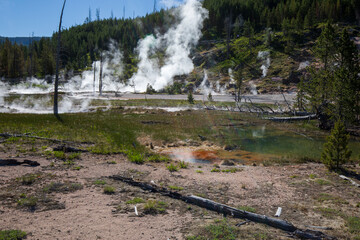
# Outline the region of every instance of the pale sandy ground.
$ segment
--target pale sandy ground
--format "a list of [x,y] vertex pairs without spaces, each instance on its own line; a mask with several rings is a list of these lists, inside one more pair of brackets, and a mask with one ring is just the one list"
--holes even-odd
[[[234,206],[254,206],[260,214],[274,215],[278,206],[284,207],[282,218],[289,220],[298,226],[329,224],[338,230],[344,227],[336,221],[324,221],[320,222],[321,216],[314,214],[309,219],[306,212],[302,212],[300,207],[290,207],[294,203],[312,208],[314,191],[298,188],[296,184],[293,185],[289,182],[297,182],[291,176],[304,176],[306,183],[309,174],[326,175],[323,165],[315,164],[298,165],[282,167],[269,167],[235,166],[243,171],[235,173],[211,173],[212,165],[202,164],[191,164],[188,169],[183,169],[175,173],[170,173],[166,168],[164,163],[139,165],[130,163],[122,155],[103,156],[84,154],[78,164],[85,167],[79,171],[57,168],[49,170],[50,161],[42,157],[26,157],[38,161],[42,166],[33,168],[23,166],[9,167],[0,167],[0,192],[18,177],[22,176],[26,173],[39,172],[55,174],[57,179],[64,181],[78,182],[83,184],[84,189],[68,194],[60,193],[52,194],[55,199],[65,204],[65,209],[33,212],[17,208],[15,203],[11,206],[4,204],[0,204],[0,229],[20,229],[30,234],[27,239],[165,239],[184,239],[195,227],[205,223],[210,219],[222,217],[212,213],[208,214],[183,210],[187,206],[182,203],[176,204],[163,215],[144,215],[138,218],[132,211],[124,212],[115,212],[116,205],[125,199],[130,199],[138,194],[146,197],[148,193],[141,190],[132,190],[130,197],[125,184],[115,185],[117,194],[107,195],[102,192],[102,188],[91,184],[94,179],[107,177],[116,174],[122,174],[137,171],[143,173],[141,181],[160,183],[184,187],[185,194],[201,193],[207,197]],[[321,186],[321,191],[337,192],[334,190]],[[10,158],[6,154],[0,153],[0,159]],[[118,164],[107,164],[114,159]],[[199,169],[204,173],[195,173]],[[352,191],[357,191],[346,185]]]

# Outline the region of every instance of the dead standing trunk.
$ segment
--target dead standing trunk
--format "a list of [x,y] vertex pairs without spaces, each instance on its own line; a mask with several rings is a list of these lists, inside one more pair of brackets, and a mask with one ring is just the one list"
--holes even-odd
[[99,84],[99,95],[102,96],[102,87],[103,83],[102,79],[103,67],[103,55],[101,51],[100,56],[100,69]]
[[59,26],[58,39],[57,47],[56,60],[56,75],[54,89],[54,114],[59,120],[60,118],[58,112],[58,93],[59,75],[59,65],[60,51],[61,37],[61,33],[62,19],[65,6],[66,2],[66,0],[64,0],[64,1],[61,13]]

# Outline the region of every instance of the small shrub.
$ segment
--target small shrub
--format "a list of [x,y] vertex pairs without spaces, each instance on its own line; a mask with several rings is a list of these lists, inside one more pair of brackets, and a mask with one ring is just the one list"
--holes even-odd
[[166,209],[167,205],[165,202],[152,200],[148,200],[144,206],[144,213],[147,214],[162,214],[166,213]]
[[172,190],[177,190],[177,191],[185,189],[183,187],[173,186],[170,185],[169,188]]
[[359,208],[360,208],[360,202],[358,203],[357,203],[356,207]]
[[145,200],[141,199],[143,198],[136,197],[131,200],[129,200],[125,203],[127,204],[130,204],[135,205],[136,204],[145,203]]
[[350,233],[360,235],[360,217],[348,217],[346,220],[346,225],[348,228],[349,229]]
[[239,170],[236,168],[232,168],[230,169],[222,170],[222,172],[227,173],[235,173]]
[[128,157],[131,163],[132,162],[138,164],[143,164],[145,161],[143,155],[136,153],[130,153],[129,152]]
[[19,178],[17,178],[17,181],[21,182],[24,185],[29,185],[33,184],[36,180],[37,179],[41,176],[37,174],[27,174]]
[[74,192],[78,190],[80,190],[84,187],[79,183],[72,183],[68,182],[64,183],[58,182],[52,182],[43,188],[43,191],[47,193],[56,192]]
[[104,193],[107,194],[114,194],[115,192],[115,188],[111,186],[105,186],[103,190]]
[[17,203],[18,203],[19,206],[23,207],[27,207],[31,209],[32,210],[34,210],[37,204],[38,200],[39,199],[33,196],[28,197],[20,198]]
[[168,162],[171,160],[168,157],[159,155],[152,155],[148,157],[148,161],[151,162]]
[[314,174],[310,174],[309,177],[310,179],[314,179],[318,176]]
[[53,151],[53,156],[58,159],[65,160],[66,158],[66,156],[64,152],[62,151]]
[[1,230],[0,233],[0,240],[21,240],[25,238],[27,234],[26,232],[18,230]]
[[219,172],[221,171],[217,168],[215,168],[210,171],[212,172]]
[[73,170],[78,171],[83,167],[80,166],[76,166],[72,168]]
[[93,183],[93,184],[98,185],[105,185],[106,183],[106,181],[104,180],[95,180]]
[[180,161],[178,165],[179,167],[179,168],[183,169],[187,169],[189,164],[184,161]]
[[331,182],[328,181],[323,179],[316,179],[315,182],[320,185],[331,185]]
[[218,220],[213,224],[206,226],[205,228],[200,235],[194,236],[189,236],[185,239],[190,240],[205,240],[210,239],[233,240],[238,239],[237,229],[229,224],[225,219],[223,220]]
[[111,164],[117,164],[117,162],[115,161],[109,161],[106,163]]
[[81,158],[81,153],[71,153],[67,158],[70,160],[79,159]]
[[196,173],[203,173],[203,171],[201,170],[196,170]]
[[252,207],[246,206],[239,206],[238,209],[241,210],[249,212],[256,213],[256,209]]
[[71,160],[66,160],[66,162],[65,160],[63,164],[66,166],[71,166],[75,164],[75,162]]
[[172,163],[171,164],[166,166],[169,171],[172,172],[178,171],[178,170],[177,166]]

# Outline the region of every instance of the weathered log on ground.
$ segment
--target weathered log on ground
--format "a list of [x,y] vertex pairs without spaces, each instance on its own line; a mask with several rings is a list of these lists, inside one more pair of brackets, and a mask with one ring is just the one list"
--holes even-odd
[[28,165],[32,167],[36,167],[41,165],[38,162],[29,160],[25,160],[21,162],[15,159],[0,159],[0,166],[15,166],[24,165]]
[[53,147],[53,151],[62,151],[66,153],[71,153],[88,152],[88,150],[86,150],[70,147],[63,145],[59,146],[58,146],[54,148]]
[[357,187],[360,187],[360,184],[356,183],[355,181],[350,178],[347,177],[343,175],[339,175],[339,177],[345,180],[350,182],[352,184]]
[[238,209],[200,197],[191,195],[189,196],[185,196],[179,193],[171,191],[165,188],[150,184],[138,181],[118,175],[113,175],[115,176],[110,176],[111,179],[118,180],[126,183],[130,185],[138,187],[144,190],[150,191],[156,193],[176,199],[214,211],[221,214],[228,215],[238,218],[244,219],[259,223],[265,224],[269,226],[289,232],[293,236],[298,237],[302,239],[315,239],[317,240],[328,239],[330,240],[337,239],[332,237],[328,236],[321,232],[309,230],[302,230],[296,227],[292,224],[286,221],[274,218],[268,217],[264,215],[257,214]]
[[[77,143],[73,141],[61,140],[48,138],[36,136],[34,136],[26,134],[14,134],[4,133],[0,133],[0,137],[7,138],[14,137],[23,138],[32,138],[36,139],[49,141],[59,143],[68,143],[72,144]],[[88,142],[80,142],[83,144],[92,144],[94,143]]]
[[317,118],[316,114],[312,114],[314,115],[303,116],[289,117],[274,117],[264,118],[265,120],[269,120],[277,122],[294,121],[295,121],[312,120]]

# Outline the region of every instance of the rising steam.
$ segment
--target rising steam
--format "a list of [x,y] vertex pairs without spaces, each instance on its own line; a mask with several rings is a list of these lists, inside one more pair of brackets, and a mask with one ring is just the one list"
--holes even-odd
[[[156,34],[156,37],[151,35],[140,41],[137,50],[139,54],[139,60],[138,71],[130,80],[131,83],[136,91],[144,92],[149,84],[156,90],[162,89],[168,85],[173,83],[173,77],[177,75],[189,74],[194,68],[193,63],[189,56],[192,48],[196,46],[202,34],[201,30],[203,26],[203,21],[208,15],[208,11],[202,7],[200,0],[187,0],[185,4],[175,10],[174,15],[175,13],[180,20],[178,25],[170,29],[163,35]],[[159,50],[166,48],[165,53],[164,65],[160,66],[159,59],[153,55]]]

